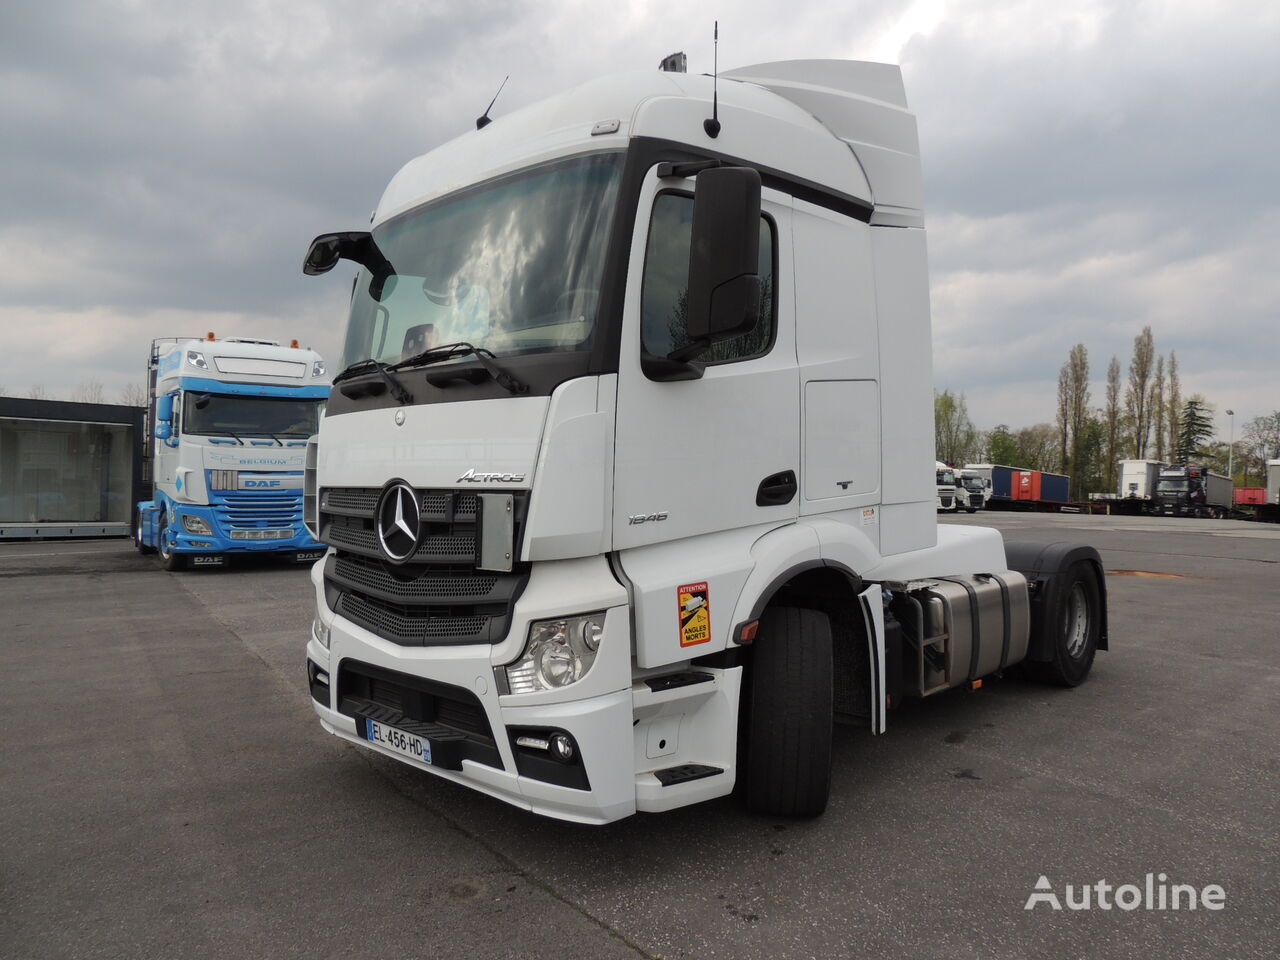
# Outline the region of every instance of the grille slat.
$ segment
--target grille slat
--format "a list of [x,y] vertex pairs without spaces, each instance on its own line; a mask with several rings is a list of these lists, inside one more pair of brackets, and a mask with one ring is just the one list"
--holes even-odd
[[281,491],[265,491],[253,493],[230,493],[217,495],[213,504],[215,513],[221,525],[228,529],[252,529],[290,526],[302,521],[302,498],[299,490]]

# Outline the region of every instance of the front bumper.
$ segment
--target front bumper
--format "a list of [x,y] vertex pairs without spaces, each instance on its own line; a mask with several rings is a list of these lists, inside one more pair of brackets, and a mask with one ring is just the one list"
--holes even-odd
[[[518,604],[508,638],[499,644],[413,647],[396,645],[329,611],[324,601],[322,563],[312,568],[319,609],[330,625],[328,650],[313,636],[306,647],[313,705],[324,729],[340,738],[531,811],[569,821],[600,824],[624,818],[636,812],[632,693],[630,671],[630,622],[624,591],[601,561],[561,561],[558,570],[534,576]],[[352,713],[364,713],[347,694],[354,688],[347,679],[352,673],[419,680],[422,689],[436,689],[455,706],[466,701],[482,712],[490,734],[482,749],[443,752],[443,764],[427,766],[365,739],[363,726]],[[605,608],[605,634],[595,665],[582,680],[561,690],[524,695],[500,695],[494,667],[516,660],[532,620]],[[587,786],[579,788],[520,773],[513,735],[527,729],[565,731],[576,744]],[[327,685],[313,682],[318,670],[328,676]],[[566,596],[577,598],[572,610],[565,608]]]

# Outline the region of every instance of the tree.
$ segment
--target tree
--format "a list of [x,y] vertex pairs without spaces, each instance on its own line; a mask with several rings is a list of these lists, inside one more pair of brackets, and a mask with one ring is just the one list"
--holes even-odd
[[1070,475],[1073,489],[1081,489],[1084,484],[1086,468],[1085,436],[1089,418],[1090,389],[1089,385],[1090,369],[1087,350],[1083,344],[1076,344],[1069,354],[1069,406],[1071,438],[1069,466],[1064,460],[1063,470]]
[[1166,397],[1167,442],[1165,448],[1169,456],[1174,456],[1180,431],[1180,419],[1182,403],[1176,353],[1171,350],[1169,354]]
[[1020,455],[1017,441],[1006,424],[999,424],[987,433],[985,440],[985,459],[987,463],[1011,466],[1019,466],[1018,460]]
[[1057,447],[1058,433],[1053,425],[1045,423],[1019,429],[1015,435],[1018,450],[1016,460],[1008,465],[1029,469],[1053,472],[1058,472],[1060,465],[1057,459]]
[[956,395],[945,389],[941,394],[935,393],[935,433],[938,459],[949,463],[962,464],[973,459],[977,449],[978,433],[967,412],[967,405],[963,394]]
[[1120,365],[1117,357],[1113,356],[1108,367],[1106,393],[1106,404],[1103,415],[1106,439],[1106,453],[1105,490],[1110,491],[1116,490],[1117,478],[1116,473],[1120,442],[1121,412],[1121,392]]
[[1180,430],[1176,452],[1179,463],[1188,463],[1201,455],[1203,447],[1213,435],[1212,408],[1201,395],[1195,394],[1188,399],[1181,412],[1180,419]]
[[134,382],[131,382],[122,389],[120,395],[120,402],[122,405],[140,407],[146,405],[146,396],[141,386]]
[[1266,469],[1265,465],[1267,460],[1280,459],[1280,409],[1272,413],[1253,418],[1244,424],[1242,435],[1236,446],[1236,460],[1244,476],[1247,486],[1249,476],[1253,475],[1259,478],[1259,485],[1265,484]]
[[1165,388],[1165,364],[1163,355],[1157,355],[1155,373],[1151,388],[1148,407],[1152,411],[1153,425],[1154,457],[1158,460],[1164,460],[1165,440],[1165,423],[1166,415],[1164,394]]
[[102,383],[92,379],[73,389],[71,396],[72,402],[91,403],[104,403],[104,395]]
[[28,395],[30,399],[37,400],[47,400],[53,398],[50,392],[42,385],[34,385],[29,390]]
[[1126,410],[1133,428],[1133,458],[1141,459],[1146,457],[1149,438],[1151,417],[1148,394],[1154,355],[1154,342],[1150,326],[1146,326],[1134,340],[1133,356],[1130,363],[1128,386],[1126,393]]

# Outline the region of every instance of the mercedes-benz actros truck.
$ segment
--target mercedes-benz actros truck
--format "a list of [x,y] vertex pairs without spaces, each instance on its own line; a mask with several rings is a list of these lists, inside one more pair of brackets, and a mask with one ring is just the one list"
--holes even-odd
[[[323,274],[344,259],[358,265],[340,373],[307,459],[305,497],[308,524],[329,552],[312,570],[317,611],[305,655],[310,694],[323,729],[344,740],[539,814],[595,824],[741,792],[750,809],[777,815],[816,816],[828,803],[833,720],[853,720],[879,735],[900,702],[976,685],[1015,666],[1053,684],[1078,685],[1108,641],[1104,575],[1098,553],[1087,545],[1006,543],[995,529],[938,523],[928,458],[934,454],[929,293],[917,134],[897,67],[841,60],[758,64],[712,77],[658,72],[601,79],[488,123],[404,165],[387,186],[368,229],[318,236],[304,257],[304,273]],[[1075,705],[1066,699],[1044,701],[1073,728]]]
[[324,548],[306,529],[302,515],[303,469],[307,440],[315,434],[330,385],[324,361],[316,351],[273,341],[238,338],[217,339],[211,332],[203,339],[170,338],[153,341],[146,366],[148,401],[143,442],[144,482],[150,483],[152,496],[136,506],[133,526],[135,546],[142,553],[157,552],[165,569],[223,566],[229,556],[270,552],[297,561],[315,561]]

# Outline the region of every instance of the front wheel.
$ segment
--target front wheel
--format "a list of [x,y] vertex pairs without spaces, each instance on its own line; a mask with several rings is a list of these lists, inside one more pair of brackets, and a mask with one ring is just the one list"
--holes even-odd
[[972,514],[976,513],[977,508],[969,507],[970,508],[966,508],[966,512],[970,514]]
[[162,511],[157,539],[158,545],[158,551],[162,567],[168,571],[179,571],[185,568],[185,557],[174,551],[173,546],[169,541],[168,534],[167,514]]
[[752,655],[746,728],[744,795],[748,809],[756,813],[778,816],[811,817],[821,814],[827,805],[830,789],[833,714],[832,637],[829,619],[822,612],[803,608],[773,607],[765,611]]
[[147,555],[155,552],[155,547],[148,545],[145,541],[143,527],[143,516],[141,510],[135,510],[134,521],[134,541],[135,547],[140,554]]
[[1045,662],[1029,662],[1025,664],[1028,674],[1035,680],[1072,688],[1082,683],[1089,673],[1095,657],[1102,626],[1102,605],[1101,592],[1094,568],[1086,562],[1076,562],[1068,571],[1058,598],[1057,609],[1046,612],[1045,627],[1055,632],[1051,642],[1050,659]]

